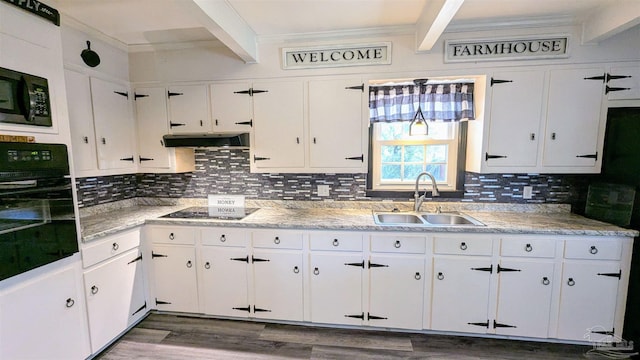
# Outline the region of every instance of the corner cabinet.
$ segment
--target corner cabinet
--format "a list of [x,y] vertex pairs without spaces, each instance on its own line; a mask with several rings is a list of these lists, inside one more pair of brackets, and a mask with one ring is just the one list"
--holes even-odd
[[359,173],[366,172],[365,154],[368,145],[363,108],[365,104],[365,86],[361,78],[350,78],[348,79],[275,81],[253,83],[252,87],[253,109],[254,113],[252,139],[251,172],[345,173]]
[[467,171],[486,173],[532,173],[600,173],[606,110],[603,105],[605,97],[604,66],[593,67],[540,69],[495,72],[487,76],[486,82],[487,104],[485,119],[469,126],[470,145],[467,150]]

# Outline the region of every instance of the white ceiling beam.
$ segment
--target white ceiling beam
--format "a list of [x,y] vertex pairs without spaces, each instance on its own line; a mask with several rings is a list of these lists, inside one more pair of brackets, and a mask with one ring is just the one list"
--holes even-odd
[[440,37],[464,1],[465,0],[427,0],[425,5],[416,25],[416,31],[417,51],[429,51]]
[[640,9],[639,2],[634,0],[622,0],[609,3],[606,7],[600,8],[593,12],[586,20],[583,24],[582,35],[582,44],[595,44],[599,42],[634,26],[640,24]]
[[255,32],[249,27],[245,21],[226,0],[191,0],[193,4],[193,13],[204,27],[233,52],[246,63],[258,63],[258,54],[256,36]]

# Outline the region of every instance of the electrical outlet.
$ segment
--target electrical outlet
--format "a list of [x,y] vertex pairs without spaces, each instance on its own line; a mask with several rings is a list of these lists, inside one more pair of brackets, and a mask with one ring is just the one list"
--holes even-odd
[[330,196],[329,190],[330,191],[329,185],[318,185],[317,188],[318,196],[322,197],[326,197]]
[[533,196],[532,191],[532,186],[524,186],[523,189],[523,199],[532,199]]

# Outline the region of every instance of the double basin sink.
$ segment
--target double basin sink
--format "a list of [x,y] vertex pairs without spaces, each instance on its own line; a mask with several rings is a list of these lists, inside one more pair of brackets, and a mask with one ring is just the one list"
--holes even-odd
[[407,226],[430,227],[455,226],[484,226],[484,224],[468,215],[455,212],[432,213],[428,212],[407,212],[392,211],[388,212],[373,212],[374,221],[377,225],[390,226]]

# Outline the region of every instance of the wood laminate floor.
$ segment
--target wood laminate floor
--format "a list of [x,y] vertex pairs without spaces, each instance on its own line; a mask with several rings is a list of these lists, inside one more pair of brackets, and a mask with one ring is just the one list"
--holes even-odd
[[357,359],[368,360],[372,359],[491,360],[584,359],[583,354],[591,347],[584,346],[453,336],[313,327],[177,316],[164,314],[152,314],[97,357],[102,360],[151,359],[157,360],[194,359],[264,360],[269,359]]

